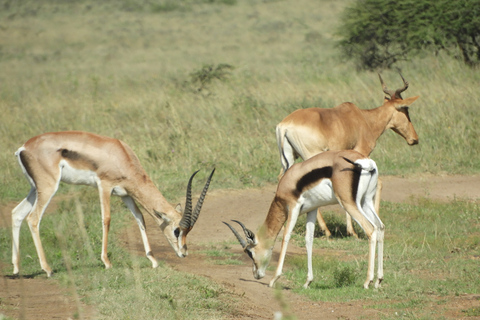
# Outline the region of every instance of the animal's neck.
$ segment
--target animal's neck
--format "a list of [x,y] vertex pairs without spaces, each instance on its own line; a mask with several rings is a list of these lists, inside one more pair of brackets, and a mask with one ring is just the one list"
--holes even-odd
[[387,129],[393,115],[392,110],[385,105],[380,106],[374,109],[360,110],[368,126],[369,139],[368,146],[364,146],[362,150],[356,150],[368,157],[375,147],[376,143],[378,139],[384,132]]
[[259,242],[263,243],[265,248],[273,247],[275,241],[280,231],[284,224],[287,219],[288,212],[284,202],[279,199],[275,197],[271,205],[265,221],[258,231],[257,235]]
[[171,206],[154,184],[147,176],[140,187],[136,185],[132,189],[128,190],[129,195],[139,203],[152,217],[156,217],[154,211],[167,213],[166,212],[171,210],[166,210]]

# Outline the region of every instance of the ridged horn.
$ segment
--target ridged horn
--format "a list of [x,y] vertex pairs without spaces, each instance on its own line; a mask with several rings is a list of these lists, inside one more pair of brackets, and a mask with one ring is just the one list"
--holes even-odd
[[191,222],[192,206],[191,187],[194,176],[200,171],[196,170],[191,176],[187,185],[186,196],[186,200],[184,212],[181,220],[179,224],[179,226],[183,229],[189,229]]
[[199,216],[201,209],[213,175],[216,169],[213,169],[206,183],[194,210],[192,213],[192,202],[191,187],[194,176],[200,171],[198,170],[193,173],[189,180],[187,187],[185,209],[181,220],[179,224],[180,227],[188,232],[192,229]]
[[247,243],[233,227],[229,224],[225,222],[222,222],[229,227],[236,237],[240,244],[241,244],[242,248],[245,248],[247,244]]
[[215,167],[209,176],[200,196],[198,200],[194,210],[191,216],[191,221],[190,228],[194,228],[193,227],[197,220],[201,210],[207,192],[212,178],[215,171]]
[[254,243],[255,235],[253,232],[245,227],[244,224],[239,221],[235,220],[231,220],[239,224],[242,228],[245,234],[246,238],[249,243]]

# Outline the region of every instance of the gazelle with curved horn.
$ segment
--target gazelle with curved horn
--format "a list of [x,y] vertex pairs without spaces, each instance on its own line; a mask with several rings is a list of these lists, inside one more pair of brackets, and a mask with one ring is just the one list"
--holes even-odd
[[51,277],[52,271],[46,260],[39,232],[40,221],[47,207],[62,181],[69,184],[80,184],[96,187],[99,192],[103,228],[102,249],[101,258],[107,269],[112,266],[107,254],[108,235],[111,217],[110,208],[110,198],[112,194],[120,197],[133,214],[139,226],[146,254],[155,269],[159,264],[153,255],[147,236],[144,218],[136,203],[139,203],[154,219],[179,258],[187,256],[186,236],[193,227],[198,217],[212,177],[215,170],[209,176],[194,211],[192,207],[191,184],[196,171],[191,177],[188,183],[186,195],[186,209],[182,216],[180,206],[174,207],[169,204],[146,173],[137,157],[130,147],[120,140],[80,131],[68,131],[41,134],[30,139],[15,153],[22,169],[31,186],[29,194],[12,212],[12,230],[13,238],[12,261],[14,268],[13,274],[18,274],[20,258],[19,249],[19,235],[22,222],[26,217],[34,242],[42,269]]
[[[385,84],[380,74],[378,74],[383,90],[390,98],[385,97],[383,105],[374,109],[364,110],[349,102],[343,103],[333,108],[310,108],[296,110],[282,120],[276,127],[276,137],[282,165],[280,176],[293,164],[298,157],[306,160],[319,153],[329,150],[355,150],[368,157],[374,149],[379,138],[387,129],[391,129],[405,139],[410,146],[418,144],[419,139],[410,119],[408,108],[419,96],[402,99],[401,94],[410,86],[400,73],[404,86],[395,90],[389,90]],[[317,217],[320,226],[326,236],[330,237],[331,235],[319,210]],[[347,234],[356,236],[350,217],[347,214]],[[381,184],[380,181],[375,203],[377,212],[379,211]]]
[[274,276],[268,285],[272,287],[281,275],[290,237],[299,215],[307,212],[306,241],[308,268],[307,280],[303,287],[307,288],[313,279],[312,258],[313,232],[317,207],[338,203],[358,222],[365,232],[369,242],[368,267],[367,278],[363,286],[367,289],[374,279],[375,252],[378,244],[378,266],[375,287],[379,287],[383,277],[383,255],[384,225],[375,210],[374,201],[377,186],[378,172],[375,162],[355,151],[346,150],[344,151],[329,151],[321,153],[303,162],[295,164],[289,168],[280,180],[274,197],[264,223],[260,227],[256,234],[249,230],[240,222],[235,220],[244,230],[246,240],[229,224],[224,222],[232,231],[244,250],[253,261],[253,275],[257,280],[265,276],[265,271],[270,261],[275,241],[282,227],[286,221],[278,264]]

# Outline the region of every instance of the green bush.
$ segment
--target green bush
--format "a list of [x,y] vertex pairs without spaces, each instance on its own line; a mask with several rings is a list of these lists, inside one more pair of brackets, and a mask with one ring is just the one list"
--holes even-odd
[[359,69],[372,70],[379,68],[390,68],[398,62],[427,51],[436,53],[443,50],[461,59],[469,66],[476,66],[480,61],[480,7],[477,0],[448,1],[408,0],[393,1],[389,0],[360,0],[345,9],[341,25],[338,32],[342,39],[339,44],[343,54],[347,59],[354,61]]

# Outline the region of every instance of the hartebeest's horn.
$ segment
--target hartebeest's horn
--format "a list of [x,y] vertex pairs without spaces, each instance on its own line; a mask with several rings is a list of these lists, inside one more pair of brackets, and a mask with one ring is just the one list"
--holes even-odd
[[236,237],[240,244],[241,244],[242,248],[245,248],[247,244],[247,243],[233,227],[229,224],[225,222],[222,222],[229,227]]
[[401,94],[403,92],[408,89],[409,84],[404,78],[401,73],[399,73],[404,83],[404,85],[403,87],[396,90],[395,92],[395,96],[398,98],[402,99]]
[[192,213],[192,206],[191,185],[194,177],[199,171],[194,172],[190,178],[187,187],[186,196],[186,200],[185,209],[181,220],[179,224],[180,227],[188,232],[192,229],[199,215],[208,189],[210,184],[211,179],[216,169],[213,169],[205,185],[203,190],[197,203],[194,211]]
[[242,228],[245,234],[246,238],[249,243],[254,243],[255,235],[253,232],[245,227],[244,224],[239,221],[235,220],[231,220],[239,224]]
[[403,87],[396,90],[389,90],[385,84],[379,72],[378,74],[384,93],[388,94],[392,99],[399,98],[397,99],[402,99],[401,94],[403,92],[408,89],[409,84],[404,78],[401,73],[399,73],[404,83],[404,85]]

